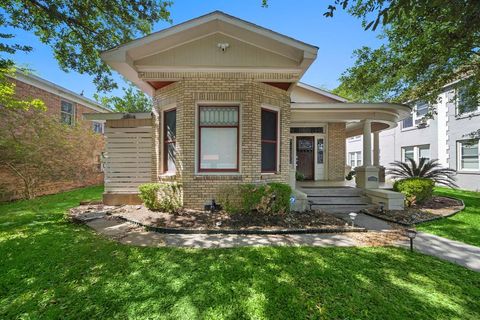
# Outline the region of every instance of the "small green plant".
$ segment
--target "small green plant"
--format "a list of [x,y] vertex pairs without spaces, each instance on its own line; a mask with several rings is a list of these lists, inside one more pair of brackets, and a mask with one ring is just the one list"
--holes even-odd
[[182,204],[181,188],[180,184],[174,182],[172,183],[151,183],[143,184],[139,186],[140,196],[144,203],[146,207],[152,210],[156,210],[168,212],[174,212],[181,208]]
[[271,183],[262,185],[247,184],[241,186],[242,211],[246,212],[257,211],[262,213],[273,214],[289,212],[290,208],[291,187],[289,185],[281,183]]
[[217,199],[218,203],[222,206],[225,211],[229,213],[236,213],[242,211],[242,202],[241,189],[240,185],[226,185],[228,186],[223,186],[217,194]]
[[356,174],[356,171],[353,170],[349,172],[345,178],[346,180],[351,181]]
[[405,195],[406,201],[407,206],[411,206],[417,203],[421,203],[431,198],[433,193],[433,189],[436,183],[432,180],[427,178],[407,178],[395,182],[393,187],[394,191],[400,192]]
[[305,179],[305,177],[303,173],[296,171],[296,180],[299,181],[304,181]]
[[417,178],[424,178],[433,180],[435,183],[453,188],[458,187],[455,181],[455,177],[456,171],[453,169],[445,168],[435,159],[429,160],[425,158],[420,158],[418,164],[414,159],[408,158],[406,162],[396,161],[390,164],[392,167],[388,169],[386,173],[394,179]]

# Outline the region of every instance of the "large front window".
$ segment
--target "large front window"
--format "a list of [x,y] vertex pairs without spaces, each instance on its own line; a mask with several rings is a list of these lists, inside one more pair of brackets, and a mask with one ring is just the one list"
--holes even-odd
[[239,150],[238,146],[239,132],[239,108],[235,106],[201,106],[199,109],[199,171],[203,172],[227,171],[234,172],[238,171],[238,166]]
[[430,145],[421,145],[417,146],[412,146],[402,147],[402,161],[406,163],[408,159],[411,159],[418,163],[420,159],[425,158],[427,161],[431,159],[430,152]]
[[172,109],[163,112],[164,125],[163,134],[164,141],[163,156],[163,171],[167,173],[176,173],[176,166],[175,162],[176,156],[176,110]]
[[61,101],[61,123],[68,125],[73,125],[75,121],[75,109],[73,104],[69,102],[65,101]]
[[278,120],[278,113],[275,111],[267,109],[262,109],[261,112],[261,172],[277,172],[277,160],[278,126],[277,124]]

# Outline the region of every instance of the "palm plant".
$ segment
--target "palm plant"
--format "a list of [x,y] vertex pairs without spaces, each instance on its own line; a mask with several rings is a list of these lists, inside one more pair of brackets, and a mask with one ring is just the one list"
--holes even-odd
[[401,179],[417,177],[418,178],[427,178],[432,180],[436,183],[444,185],[452,188],[459,187],[455,182],[455,177],[456,171],[452,169],[443,167],[438,161],[438,159],[429,160],[425,158],[420,158],[418,165],[414,159],[408,158],[408,162],[395,161],[391,163],[392,167],[388,169],[386,173],[395,179]]

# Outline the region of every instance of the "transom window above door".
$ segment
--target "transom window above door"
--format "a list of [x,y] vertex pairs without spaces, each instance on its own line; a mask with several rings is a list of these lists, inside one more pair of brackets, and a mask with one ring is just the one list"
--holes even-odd
[[198,172],[234,172],[238,171],[239,151],[239,106],[199,106],[199,149]]

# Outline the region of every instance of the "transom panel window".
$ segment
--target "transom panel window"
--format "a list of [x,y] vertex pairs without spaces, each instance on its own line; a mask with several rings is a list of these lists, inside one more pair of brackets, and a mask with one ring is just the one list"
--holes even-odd
[[477,171],[480,170],[479,151],[479,140],[465,140],[457,142],[458,157],[459,155],[458,164],[458,168],[461,170],[473,170]]
[[262,109],[261,112],[261,172],[277,172],[277,159],[278,137],[278,113],[279,112],[267,109]]
[[360,151],[356,151],[358,152],[349,152],[349,163],[352,169],[356,167],[358,167],[362,166],[362,152]]
[[163,154],[163,168],[165,173],[175,173],[176,171],[176,123],[176,109],[172,109],[163,112],[164,125],[163,132],[164,143]]
[[73,104],[67,101],[61,101],[61,117],[60,119],[62,124],[73,125],[74,123],[75,110]]
[[239,147],[239,108],[236,106],[201,106],[199,109],[199,171],[221,172],[224,171],[234,172],[238,171]]
[[409,159],[413,159],[414,161],[418,163],[421,158],[425,158],[428,160],[432,159],[431,158],[430,151],[430,145],[421,145],[417,146],[414,146],[402,147],[402,161],[405,162]]
[[428,103],[424,102],[419,102],[415,105],[414,110],[410,116],[402,121],[402,129],[412,128],[415,126],[419,125],[422,121],[424,117],[428,112],[429,111],[429,107]]

